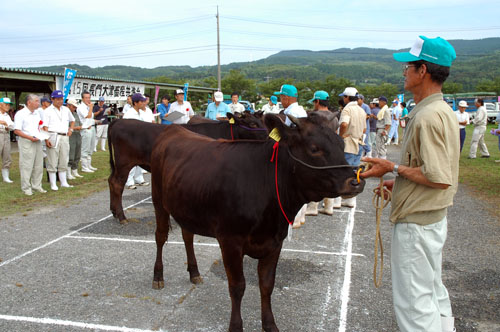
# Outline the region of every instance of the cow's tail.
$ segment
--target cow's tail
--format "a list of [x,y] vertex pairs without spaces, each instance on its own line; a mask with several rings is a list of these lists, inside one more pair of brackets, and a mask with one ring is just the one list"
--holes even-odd
[[112,121],[108,127],[108,132],[107,136],[108,140],[108,147],[110,159],[110,164],[111,174],[114,174],[115,170],[114,156],[113,151],[113,144],[112,140],[113,136],[111,130],[112,132],[112,127],[119,121]]

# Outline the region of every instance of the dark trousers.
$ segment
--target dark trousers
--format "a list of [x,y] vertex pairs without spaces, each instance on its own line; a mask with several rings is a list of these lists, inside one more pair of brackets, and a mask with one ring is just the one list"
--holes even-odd
[[81,158],[81,149],[82,141],[81,136],[78,132],[77,134],[73,133],[73,135],[69,137],[70,148],[69,155],[69,162],[68,167],[71,167],[72,170],[77,169]]
[[460,152],[461,152],[463,147],[466,135],[466,131],[465,128],[461,128],[460,131]]

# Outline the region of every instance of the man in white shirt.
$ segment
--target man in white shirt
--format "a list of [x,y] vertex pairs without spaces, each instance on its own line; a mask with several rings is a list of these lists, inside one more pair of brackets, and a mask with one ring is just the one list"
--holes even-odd
[[46,109],[51,105],[51,101],[50,99],[46,97],[42,97],[40,100],[40,103],[41,105],[38,110],[40,116],[43,122],[44,118],[44,113],[45,109]]
[[466,126],[471,123],[470,122],[469,114],[465,111],[468,107],[468,103],[464,100],[461,100],[458,105],[459,111],[455,112],[459,124],[460,138],[460,152],[462,151],[466,135]]
[[82,126],[81,134],[82,140],[81,160],[82,168],[82,172],[92,173],[98,169],[94,168],[91,164],[91,157],[95,145],[95,141],[96,135],[94,124],[93,104],[91,102],[91,94],[87,91],[82,92],[82,101],[77,109],[77,113],[80,119]]
[[145,108],[140,110],[140,116],[142,121],[150,123],[155,123],[155,121],[154,116],[152,111],[149,107],[150,97],[148,94],[144,94],[144,96],[146,99],[145,106],[143,107]]
[[14,124],[11,119],[8,113],[12,103],[10,98],[5,97],[0,99],[0,156],[2,159],[2,173],[3,181],[7,183],[13,183],[9,177],[9,170],[12,162],[11,157],[11,150],[10,131],[14,129]]
[[62,187],[73,187],[67,183],[67,167],[69,160],[69,152],[70,148],[69,141],[69,137],[72,133],[75,120],[69,108],[63,105],[64,93],[60,90],[54,90],[51,95],[52,105],[44,111],[44,117],[43,130],[50,132],[50,138],[46,140],[47,152],[46,167],[48,172],[51,189],[55,191],[59,190],[56,184],[56,171]]
[[123,116],[131,107],[132,109],[132,95],[128,95],[130,96],[127,96],[127,101],[123,108],[122,113]]
[[[295,86],[286,84],[282,85],[279,92],[275,92],[274,95],[279,95],[282,104],[285,108],[284,114],[292,116],[296,118],[302,118],[307,117],[307,114],[303,107],[298,104],[297,100],[298,96],[298,92]],[[295,217],[294,222],[292,226],[294,228],[298,228],[305,223],[305,216],[307,205],[308,204],[304,204]],[[287,116],[285,121],[285,125],[290,126],[292,125],[292,121]]]
[[233,114],[237,113],[235,112],[242,113],[245,111],[245,107],[241,104],[239,102],[239,95],[237,92],[233,92],[231,96],[231,103],[228,105],[232,114]]
[[172,122],[175,124],[185,124],[194,116],[194,112],[191,105],[188,101],[184,101],[184,90],[178,88],[175,93],[176,102],[172,103],[169,110],[168,114],[172,113],[175,111],[180,112],[184,115]]
[[[132,107],[123,115],[123,119],[133,119],[143,121],[141,117],[142,109],[146,108],[146,98],[140,93],[136,93],[132,95]],[[137,189],[136,185],[146,186],[150,184],[144,180],[142,170],[139,166],[134,166],[129,173],[129,175],[126,184],[126,189]]]
[[391,110],[391,126],[388,137],[388,144],[390,144],[394,138],[394,145],[398,145],[398,140],[399,140],[398,136],[399,122],[402,110],[398,100],[396,99],[394,100],[393,101],[393,106]]
[[489,158],[490,156],[489,152],[485,143],[484,142],[484,135],[486,130],[487,120],[487,114],[486,110],[484,106],[484,100],[480,98],[475,100],[475,105],[477,108],[476,114],[472,122],[474,125],[474,127],[468,159],[475,159],[477,151],[478,145],[480,149],[482,158]]
[[46,192],[41,185],[43,173],[43,156],[41,140],[44,134],[41,134],[39,128],[43,123],[39,114],[38,110],[40,103],[39,97],[33,94],[28,94],[26,101],[26,107],[16,113],[14,121],[15,134],[19,137],[18,145],[19,151],[19,164],[21,183],[21,188],[24,194],[30,196],[33,194],[31,189],[44,193]]
[[270,114],[268,113],[274,114],[278,114],[280,113],[280,109],[278,105],[277,106],[278,100],[276,96],[271,96],[268,103],[263,106],[262,109],[263,113],[266,114]]

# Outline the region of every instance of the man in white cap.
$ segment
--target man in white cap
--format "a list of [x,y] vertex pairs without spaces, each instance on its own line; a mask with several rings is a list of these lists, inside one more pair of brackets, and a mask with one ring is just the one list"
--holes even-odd
[[60,90],[54,90],[51,95],[52,105],[47,108],[44,112],[44,120],[43,129],[49,132],[51,136],[46,140],[47,154],[46,164],[49,177],[50,186],[53,191],[59,190],[56,183],[57,178],[56,171],[60,181],[61,187],[73,187],[67,183],[67,171],[69,159],[69,153],[70,147],[69,142],[69,138],[72,134],[75,120],[71,112],[67,107],[63,106],[64,93]]
[[484,142],[484,135],[486,131],[487,119],[487,114],[486,110],[484,106],[484,101],[481,97],[475,100],[475,105],[477,108],[476,114],[472,122],[474,126],[471,143],[468,159],[476,159],[477,148],[479,147],[481,154],[481,158],[489,158],[490,156],[489,152],[485,143]]
[[[143,121],[141,117],[141,111],[145,108],[146,104],[146,97],[140,93],[136,93],[131,96],[132,103],[132,107],[123,115],[123,119],[133,119]],[[138,166],[134,166],[129,173],[129,175],[126,184],[126,189],[136,189],[138,184],[140,186],[146,186],[150,183],[145,181],[143,175],[142,168]]]
[[176,102],[172,103],[169,110],[168,114],[172,113],[176,111],[184,114],[179,118],[173,121],[174,124],[185,124],[194,116],[194,112],[190,103],[184,100],[184,89],[177,89],[175,93]]
[[461,100],[458,105],[459,111],[455,112],[458,121],[460,134],[460,152],[462,151],[464,143],[466,136],[466,127],[469,123],[470,125],[470,120],[469,113],[465,111],[468,107],[468,103],[464,100]]
[[40,105],[40,101],[39,97],[33,94],[29,94],[26,98],[26,107],[16,113],[14,121],[15,134],[19,137],[18,145],[19,151],[19,164],[21,183],[21,188],[24,194],[29,196],[33,195],[32,189],[44,193],[46,192],[41,185],[43,173],[43,155],[41,139],[45,139],[45,134],[40,133],[40,127],[43,123],[38,111]]
[[384,181],[385,190],[392,191],[390,219],[393,223],[391,245],[391,269],[394,307],[396,319],[401,332],[425,331],[430,332],[451,332],[455,331],[451,305],[447,290],[442,281],[442,271],[443,249],[447,236],[447,208],[453,204],[453,199],[458,187],[458,176],[460,152],[458,122],[449,105],[443,100],[442,87],[449,74],[452,62],[456,57],[455,51],[449,42],[439,37],[433,38],[420,36],[409,52],[392,54],[396,60],[403,63],[404,88],[413,93],[416,106],[409,114],[399,164],[383,159],[364,158],[373,165],[368,171],[361,173],[361,177],[381,177],[387,173],[394,173],[395,179]]
[[95,126],[93,110],[94,104],[91,103],[91,96],[88,91],[84,91],[81,96],[82,96],[82,101],[77,109],[77,113],[80,118],[82,126],[81,135],[82,139],[81,160],[82,168],[82,172],[88,173],[92,173],[98,169],[91,165],[91,157],[94,149],[95,143]]
[[9,177],[9,170],[12,162],[11,157],[11,152],[10,131],[14,130],[14,124],[10,117],[8,113],[12,103],[10,98],[5,97],[0,99],[0,155],[2,159],[2,177],[4,182],[8,183],[12,183]]
[[223,101],[223,93],[219,91],[217,91],[216,93],[215,91],[213,98],[214,98],[214,102],[209,104],[207,107],[206,114],[205,112],[205,117],[213,120],[223,120],[227,119],[227,112],[231,113],[229,106],[225,103]]
[[[358,104],[358,92],[356,88],[352,87],[347,87],[341,95],[345,105],[341,113],[339,134],[344,140],[345,145],[344,152],[345,158],[348,164],[354,166],[359,166],[364,143],[363,140],[363,136],[366,132],[366,113]],[[341,204],[346,207],[353,208],[355,207],[356,199],[355,197],[347,199],[343,199]],[[339,197],[335,201],[338,206]]]

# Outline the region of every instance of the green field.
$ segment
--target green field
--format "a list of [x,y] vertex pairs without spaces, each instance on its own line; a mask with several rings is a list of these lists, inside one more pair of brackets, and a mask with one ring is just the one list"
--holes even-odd
[[[17,213],[28,215],[45,206],[52,205],[69,206],[76,200],[84,198],[94,193],[108,189],[107,179],[109,175],[109,153],[100,151],[93,154],[93,165],[99,169],[94,173],[81,173],[84,177],[77,180],[69,180],[70,184],[75,186],[71,188],[61,188],[56,192],[51,192],[45,172],[42,186],[49,191],[45,194],[34,192],[34,196],[26,196],[21,192],[18,165],[18,153],[12,153],[13,162],[11,173],[12,185],[0,181],[0,218]],[[491,157],[487,158],[467,159],[472,135],[472,126],[468,126],[466,139],[460,160],[460,173],[459,182],[467,185],[476,196],[489,203],[490,212],[500,217],[500,163],[496,163],[495,160],[500,160],[500,153],[498,147],[498,137],[489,134],[490,129],[497,127],[489,124],[485,138]]]

